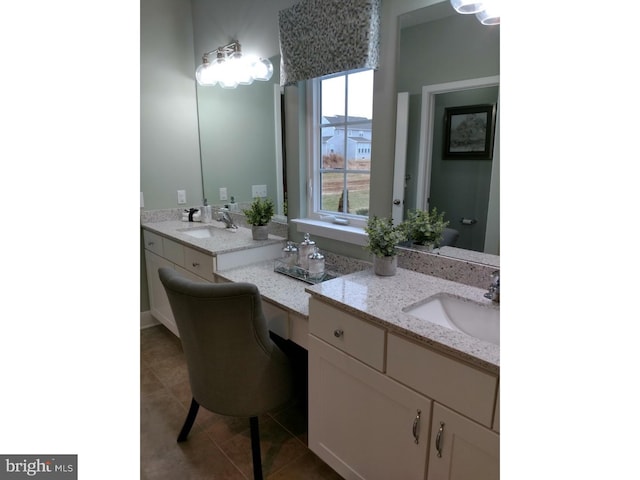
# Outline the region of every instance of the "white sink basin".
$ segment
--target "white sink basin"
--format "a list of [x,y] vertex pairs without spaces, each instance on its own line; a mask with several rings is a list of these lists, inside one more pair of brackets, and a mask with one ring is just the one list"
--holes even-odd
[[454,330],[459,331],[476,338],[498,345],[500,344],[500,331],[499,308],[491,304],[482,304],[448,294],[439,294],[426,300],[403,309],[404,312],[416,317],[442,326]]
[[195,238],[210,238],[220,234],[218,233],[222,231],[231,232],[236,232],[236,229],[229,228],[229,229],[224,226],[224,224],[220,223],[221,226],[211,225],[182,229],[178,230],[181,233],[191,236]]

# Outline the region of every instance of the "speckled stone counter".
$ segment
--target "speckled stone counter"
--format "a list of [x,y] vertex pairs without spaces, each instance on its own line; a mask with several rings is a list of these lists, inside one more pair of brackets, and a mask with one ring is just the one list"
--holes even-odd
[[341,309],[379,325],[387,329],[407,336],[436,350],[443,352],[494,374],[499,374],[499,346],[494,345],[414,317],[401,310],[438,293],[448,293],[491,306],[491,302],[483,297],[486,290],[399,268],[394,277],[383,277],[375,275],[371,268],[339,277],[313,286],[273,271],[273,261],[266,261],[217,273],[224,280],[236,282],[248,282],[256,284],[264,297],[282,308],[307,318],[309,314],[308,300],[312,295]]
[[439,293],[446,293],[484,304],[491,308],[498,308],[483,296],[486,290],[399,268],[396,275],[389,277],[377,276],[370,270],[361,271],[313,286],[308,286],[304,289],[313,296],[359,317],[377,324],[389,330],[403,334],[430,347],[465,361],[495,374],[499,374],[500,350],[498,346],[420,319],[403,312],[402,310]]
[[246,282],[255,284],[259,289],[262,296],[283,309],[307,318],[309,314],[309,307],[308,303],[310,296],[304,289],[308,284],[285,275],[274,272],[274,261],[270,260],[252,264],[248,266],[215,272],[217,276],[226,281],[235,282]]
[[[213,255],[237,251],[264,245],[284,243],[285,238],[269,234],[268,240],[260,241],[253,240],[251,230],[247,228],[227,229],[219,222],[204,223],[196,222],[183,222],[179,220],[170,220],[155,222],[143,223],[142,228],[159,234],[206,253]],[[202,238],[197,238],[185,233],[190,230],[196,230],[210,227],[214,233],[214,237]]]

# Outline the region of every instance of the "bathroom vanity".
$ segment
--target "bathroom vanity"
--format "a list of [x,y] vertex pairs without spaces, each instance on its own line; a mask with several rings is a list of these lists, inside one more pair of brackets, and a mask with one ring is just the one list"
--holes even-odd
[[[223,239],[214,247],[209,239],[197,239],[182,230],[180,222],[158,222],[143,226],[152,313],[175,333],[169,306],[155,273],[158,267],[167,265],[198,281],[255,283],[260,290],[270,329],[284,339],[294,342],[309,352],[309,448],[346,479],[499,479],[499,345],[463,333],[421,318],[415,307],[444,294],[491,311],[498,308],[484,297],[484,289],[401,268],[394,277],[377,277],[369,267],[313,286],[274,271],[274,259],[280,255],[285,240],[276,236],[257,247],[247,231],[248,243],[235,235],[230,246]],[[223,231],[227,237],[237,234]]]
[[406,311],[432,297],[447,294],[495,309],[484,296],[486,290],[399,268],[395,277],[378,277],[370,269],[346,275],[312,286],[273,272],[273,262],[267,261],[215,273],[220,281],[244,281],[256,284],[270,309],[268,315],[278,312],[283,320],[279,335],[308,349],[309,360],[309,448],[346,479],[426,479],[466,478],[473,479],[498,479],[499,472],[499,346],[412,316]]
[[499,479],[499,347],[411,316],[404,312],[407,307],[444,292],[481,303],[484,291],[400,269],[392,281],[368,272],[361,272],[306,289],[311,294],[309,316],[309,448],[345,478],[468,479]]
[[142,224],[150,307],[151,314],[177,336],[179,335],[166,293],[158,275],[158,268],[165,267],[175,269],[186,277],[196,281],[216,282],[214,274],[218,269],[227,269],[253,263],[261,260],[279,258],[284,244],[284,238],[270,235],[268,240],[260,241],[253,240],[249,229],[240,227],[236,229],[228,229],[218,222],[204,224],[191,222],[171,221],[161,221]]

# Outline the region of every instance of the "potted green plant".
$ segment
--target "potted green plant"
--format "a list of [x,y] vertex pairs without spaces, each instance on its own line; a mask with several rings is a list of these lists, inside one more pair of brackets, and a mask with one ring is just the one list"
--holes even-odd
[[252,227],[252,236],[254,240],[264,240],[268,239],[268,231],[267,226],[274,214],[274,204],[270,198],[264,198],[256,197],[253,201],[248,209],[244,209],[242,210],[246,217],[247,221]]
[[406,220],[401,224],[409,241],[415,246],[422,247],[427,250],[432,250],[442,240],[444,231],[449,222],[444,220],[444,212],[438,213],[437,208],[433,207],[431,211],[425,210],[417,210],[409,211]]
[[373,254],[374,266],[374,271],[377,275],[386,276],[390,276],[396,274],[397,264],[397,245],[406,239],[406,232],[400,225],[396,226],[391,218],[381,218],[374,216],[369,217],[365,231],[368,235],[366,250]]

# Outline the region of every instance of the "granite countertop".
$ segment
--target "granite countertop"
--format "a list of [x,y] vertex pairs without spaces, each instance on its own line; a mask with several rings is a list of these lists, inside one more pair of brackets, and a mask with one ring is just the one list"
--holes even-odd
[[[143,223],[142,228],[164,236],[205,253],[214,255],[236,251],[284,242],[285,238],[269,234],[268,240],[261,241],[253,240],[251,229],[243,227],[235,229],[227,229],[222,222],[213,221],[209,223],[193,222],[185,222],[177,220]],[[185,234],[185,231],[202,229],[209,228],[213,233],[213,237],[199,238]]]
[[474,365],[499,376],[499,346],[494,345],[414,317],[401,310],[438,293],[447,293],[472,300],[492,307],[491,302],[483,297],[486,290],[399,268],[395,276],[385,277],[375,275],[371,268],[339,277],[316,285],[310,285],[273,271],[275,263],[271,260],[215,273],[227,281],[252,283],[258,286],[263,297],[284,309],[308,318],[309,310],[308,303],[311,295],[394,332],[405,335],[436,350]]
[[400,268],[395,275],[390,277],[376,276],[371,269],[347,275],[313,286],[307,285],[305,290],[313,296],[338,307],[359,317],[364,318],[393,332],[400,333],[437,350],[475,365],[492,373],[499,375],[500,347],[453,330],[422,320],[402,311],[406,308],[440,293],[446,293],[486,305],[490,308],[498,308],[483,296],[486,290]]
[[309,285],[304,282],[279,273],[274,272],[274,260],[268,260],[242,267],[216,272],[217,276],[227,281],[234,282],[246,282],[255,284],[264,298],[287,311],[309,318],[309,302],[310,294],[304,290]]

